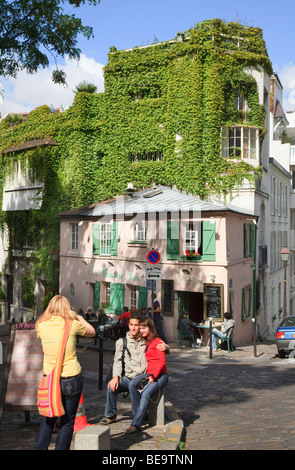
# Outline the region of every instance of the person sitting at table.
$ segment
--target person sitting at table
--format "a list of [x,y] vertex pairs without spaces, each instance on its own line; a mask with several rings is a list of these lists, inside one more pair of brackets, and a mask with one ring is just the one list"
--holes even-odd
[[[225,311],[224,316],[225,321],[219,326],[221,326],[221,330],[214,328],[212,330],[212,348],[216,350],[216,337],[220,338],[220,339],[224,340],[227,338],[227,334],[228,330],[235,326],[235,322],[233,319],[232,315],[230,312],[226,312]],[[212,325],[215,325],[214,321]]]
[[194,329],[194,327],[198,326],[197,323],[196,323],[191,320],[190,321],[189,315],[187,311],[184,311],[182,315],[179,319],[177,328],[180,334],[184,336],[189,336],[193,335],[194,337],[194,343],[192,343],[192,347],[196,346],[197,344],[197,337],[196,332]]

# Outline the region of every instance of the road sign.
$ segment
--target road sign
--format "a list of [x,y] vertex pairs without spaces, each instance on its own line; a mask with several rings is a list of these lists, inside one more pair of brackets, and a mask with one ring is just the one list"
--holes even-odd
[[147,280],[161,280],[161,267],[159,266],[154,266],[146,265],[146,276]]
[[151,264],[157,264],[160,260],[160,254],[159,252],[155,250],[151,250],[147,255],[147,261]]

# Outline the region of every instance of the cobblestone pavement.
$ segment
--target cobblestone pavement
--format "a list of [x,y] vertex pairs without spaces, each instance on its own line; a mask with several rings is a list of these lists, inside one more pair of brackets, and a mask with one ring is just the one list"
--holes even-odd
[[[232,354],[225,351],[214,352],[211,360],[207,348],[192,349],[188,347],[179,349],[177,344],[170,344],[171,352],[167,358],[167,365],[170,378],[165,394],[166,401],[171,403],[184,425],[184,434],[183,439],[187,451],[204,450],[272,450],[295,449],[294,399],[295,387],[295,364],[288,360],[276,358],[276,348],[274,344],[266,344],[258,343],[255,358],[253,346],[238,347]],[[110,426],[111,436],[111,450],[156,450],[164,439],[166,427],[144,427],[142,433],[131,436],[125,436],[124,432],[130,423],[130,400],[120,396],[118,410],[118,422]],[[86,340],[78,350],[79,359],[85,372],[85,384],[83,393],[88,424],[98,423],[103,414],[105,401],[105,390],[98,390],[98,351],[93,348],[93,340]],[[5,412],[0,433],[0,450],[9,449],[32,449],[39,423],[38,413],[31,413],[31,422],[25,423],[23,413]],[[114,344],[110,344],[110,352],[104,352],[104,374],[113,358],[112,351]],[[50,448],[54,449],[54,440]]]

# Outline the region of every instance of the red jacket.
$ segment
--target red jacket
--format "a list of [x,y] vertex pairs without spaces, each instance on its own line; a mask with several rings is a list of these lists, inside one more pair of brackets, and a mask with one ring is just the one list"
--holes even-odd
[[153,339],[151,343],[148,345],[146,353],[145,352],[147,363],[147,373],[154,376],[157,379],[159,375],[167,372],[166,363],[165,351],[158,350],[156,346],[162,341],[159,337]]

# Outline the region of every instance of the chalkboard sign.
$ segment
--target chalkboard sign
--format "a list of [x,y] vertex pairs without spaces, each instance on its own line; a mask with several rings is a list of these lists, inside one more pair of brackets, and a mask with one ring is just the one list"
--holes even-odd
[[224,307],[224,295],[223,297],[224,290],[224,286],[221,284],[204,284],[204,318],[208,320],[211,317],[216,320],[223,321]]
[[37,339],[34,322],[30,323],[24,323],[12,325],[4,375],[1,389],[0,404],[0,427],[4,410],[13,411],[22,410],[26,412],[37,410],[37,391],[43,367],[43,355],[41,341]]

